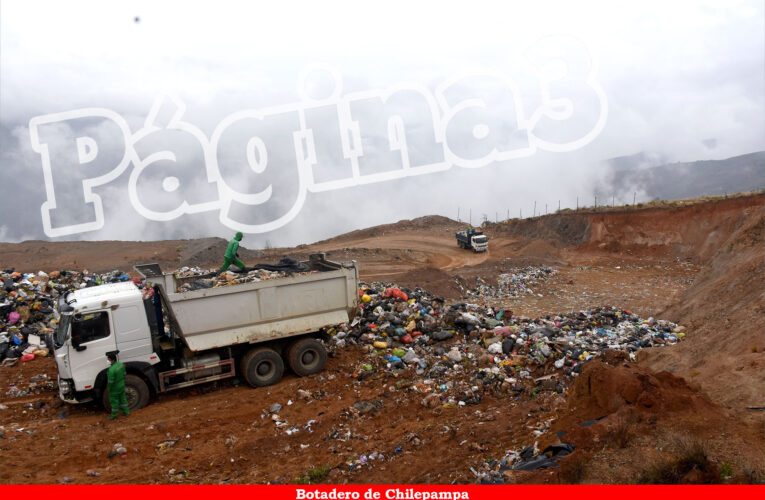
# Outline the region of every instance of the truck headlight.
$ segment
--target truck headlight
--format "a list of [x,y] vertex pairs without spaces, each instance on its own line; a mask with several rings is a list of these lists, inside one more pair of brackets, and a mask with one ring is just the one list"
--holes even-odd
[[61,379],[58,383],[60,391],[64,393],[68,393],[70,391],[71,387],[69,380]]

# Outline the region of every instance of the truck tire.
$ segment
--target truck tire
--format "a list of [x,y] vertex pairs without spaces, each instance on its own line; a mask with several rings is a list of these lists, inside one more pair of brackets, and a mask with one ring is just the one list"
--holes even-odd
[[244,355],[241,361],[241,370],[247,383],[253,387],[259,387],[272,385],[278,382],[282,377],[284,369],[284,364],[280,355],[272,349],[268,348],[259,348],[250,351]]
[[[132,411],[140,409],[147,405],[150,397],[150,392],[148,387],[144,380],[140,377],[132,374],[127,374],[125,378],[125,385],[126,393],[129,409]],[[107,412],[111,412],[108,389],[105,386],[102,395],[102,403]]]
[[320,341],[311,338],[297,340],[290,345],[286,352],[286,358],[289,365],[293,372],[299,376],[306,376],[320,372],[324,367],[326,362],[327,356],[326,350]]

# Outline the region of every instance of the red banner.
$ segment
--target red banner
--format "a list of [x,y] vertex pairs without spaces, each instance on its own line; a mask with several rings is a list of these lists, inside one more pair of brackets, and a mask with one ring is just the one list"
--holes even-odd
[[460,485],[409,486],[397,485],[325,485],[311,486],[255,485],[251,486],[231,485],[215,485],[105,486],[58,485],[54,486],[2,486],[3,498],[21,498],[40,497],[75,500],[136,497],[160,498],[164,500],[189,500],[198,498],[208,500],[216,496],[229,495],[233,498],[265,498],[269,500],[492,500],[500,498],[512,498],[516,500],[568,500],[579,498],[590,500],[602,499],[613,500],[645,500],[650,495],[650,500],[688,498],[698,500],[725,495],[740,498],[761,498],[765,492],[763,486],[545,486],[514,485],[496,486]]

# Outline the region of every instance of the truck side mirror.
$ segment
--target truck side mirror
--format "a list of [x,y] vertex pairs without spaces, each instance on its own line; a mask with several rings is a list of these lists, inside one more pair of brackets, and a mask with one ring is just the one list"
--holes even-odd
[[[76,351],[82,351],[86,349],[86,346],[83,346],[81,341],[80,332],[77,332],[73,327],[72,331],[71,342]],[[77,335],[74,334],[77,333]]]

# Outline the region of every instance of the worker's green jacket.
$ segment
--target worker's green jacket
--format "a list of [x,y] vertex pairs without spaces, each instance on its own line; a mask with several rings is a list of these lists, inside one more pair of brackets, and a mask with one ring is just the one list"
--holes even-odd
[[235,239],[232,239],[229,243],[226,250],[224,257],[228,259],[233,259],[237,253],[239,245],[239,241]]
[[116,361],[107,369],[107,381],[108,379],[107,389],[110,394],[119,394],[125,391],[125,380],[126,370],[124,365],[120,362]]

